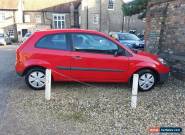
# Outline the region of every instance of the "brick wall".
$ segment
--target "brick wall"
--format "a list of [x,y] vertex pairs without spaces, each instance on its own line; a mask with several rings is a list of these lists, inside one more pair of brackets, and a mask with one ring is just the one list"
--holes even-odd
[[169,63],[172,69],[173,74],[178,77],[184,79],[185,79],[185,1],[183,0],[151,0],[148,7],[148,11],[146,21],[145,35],[146,45],[146,50],[155,54],[158,54],[165,58]]

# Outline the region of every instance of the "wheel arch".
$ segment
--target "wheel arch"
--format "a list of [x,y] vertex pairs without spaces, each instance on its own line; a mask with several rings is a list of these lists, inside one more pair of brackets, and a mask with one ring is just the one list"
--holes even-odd
[[29,66],[24,70],[23,75],[24,77],[28,72],[28,71],[34,68],[39,68],[44,70],[47,69],[46,67],[37,65],[32,65],[30,66]]
[[154,72],[155,75],[158,83],[159,79],[160,81],[160,76],[159,72],[155,69],[151,67],[143,67],[141,68],[140,68],[134,71],[131,75],[129,79],[129,84],[131,84],[132,80],[134,74],[138,73],[139,71],[146,70],[150,70],[150,71]]

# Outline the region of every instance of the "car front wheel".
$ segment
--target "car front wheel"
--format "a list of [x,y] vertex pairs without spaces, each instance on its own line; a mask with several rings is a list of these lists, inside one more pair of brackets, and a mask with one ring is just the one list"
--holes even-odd
[[35,90],[43,90],[45,87],[45,70],[40,68],[34,68],[30,70],[29,70],[26,75],[25,78],[26,84],[31,88]]
[[138,71],[139,76],[139,80],[138,85],[140,91],[149,91],[153,89],[155,85],[157,80],[156,77],[155,73],[150,70],[143,70],[139,72]]

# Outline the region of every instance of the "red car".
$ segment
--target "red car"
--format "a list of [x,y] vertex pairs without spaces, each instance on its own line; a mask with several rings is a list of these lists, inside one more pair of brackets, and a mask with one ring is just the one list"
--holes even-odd
[[85,30],[75,29],[65,29],[61,30],[52,30],[35,32],[34,34],[17,49],[16,56],[16,72],[21,76],[25,76],[25,80],[27,85],[33,89],[38,90],[44,89],[45,85],[45,69],[52,69],[52,77],[53,81],[70,81],[93,82],[114,82],[116,83],[131,82],[133,74],[139,74],[139,89],[142,91],[148,91],[152,89],[158,81],[164,81],[168,78],[170,70],[163,59],[151,54],[144,52],[135,52],[121,45],[119,42],[104,34],[96,31]]

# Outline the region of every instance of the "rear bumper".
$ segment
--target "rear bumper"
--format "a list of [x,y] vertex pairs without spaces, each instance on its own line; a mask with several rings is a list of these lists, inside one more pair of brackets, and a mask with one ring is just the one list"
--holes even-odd
[[160,77],[159,82],[163,82],[167,81],[170,76],[170,72],[166,73],[160,74]]
[[17,75],[22,76],[24,75],[24,70],[25,70],[24,66],[16,61],[15,68],[15,72],[16,70]]

